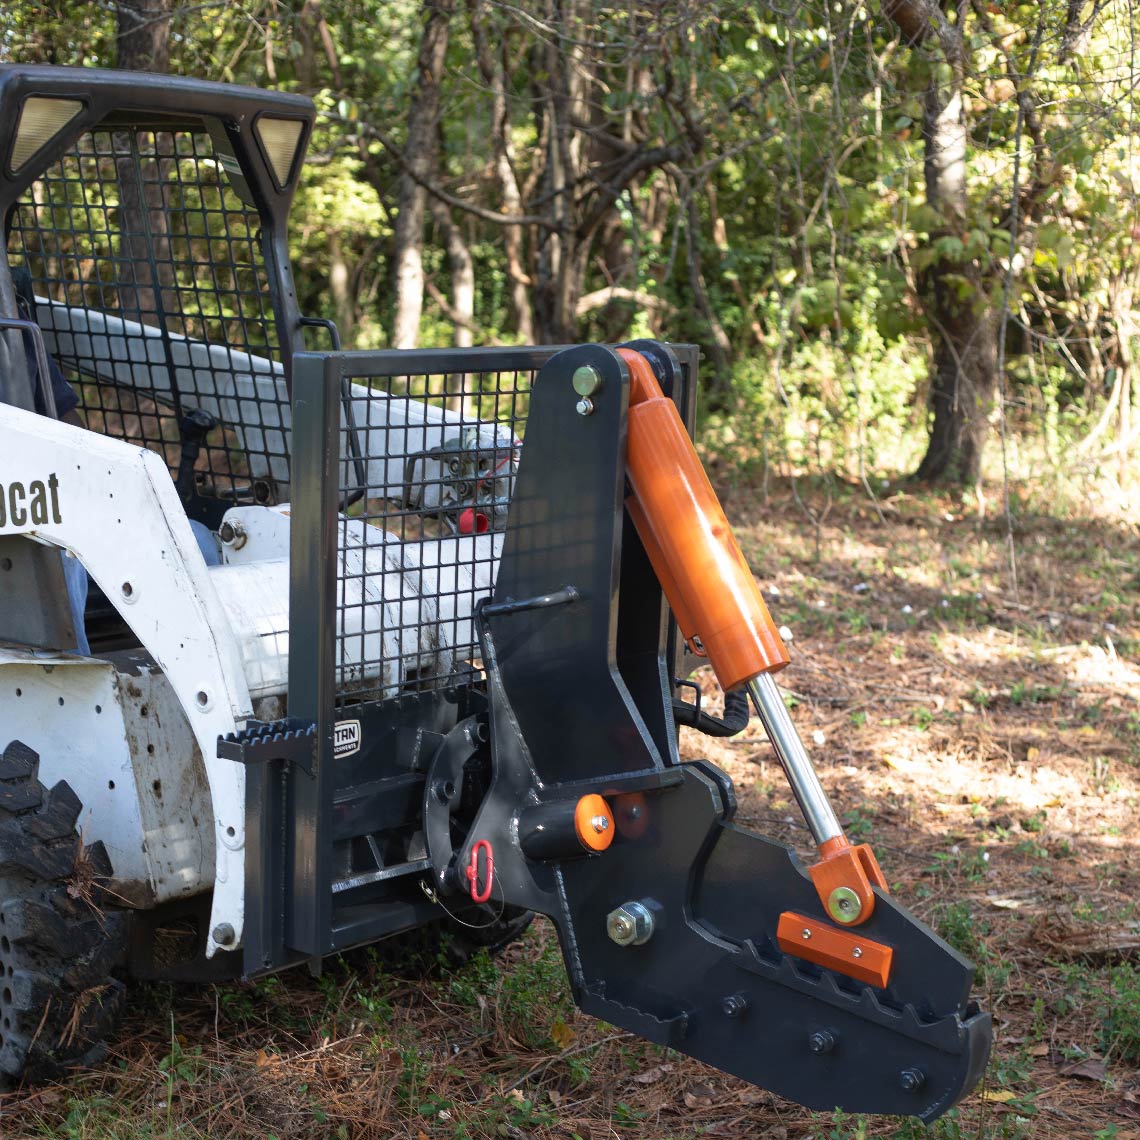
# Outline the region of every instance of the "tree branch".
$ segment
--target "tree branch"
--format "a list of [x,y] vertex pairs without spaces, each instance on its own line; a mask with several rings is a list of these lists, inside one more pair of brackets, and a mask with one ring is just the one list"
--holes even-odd
[[[415,169],[402,150],[386,132],[372,124],[360,124],[360,131],[379,142],[395,158],[401,169],[432,196],[452,207],[464,211],[489,222],[499,225],[534,225],[547,229],[557,228],[550,219],[537,215],[514,215],[499,213],[464,200],[449,193],[433,181]],[[341,117],[340,122],[349,122]]]
[[613,301],[630,301],[645,309],[666,310],[672,308],[665,300],[657,296],[638,290],[616,285],[604,287],[579,297],[575,313],[580,317],[590,312],[603,307]]
[[963,50],[961,31],[950,23],[935,0],[883,0],[882,11],[900,30],[909,47],[924,43],[932,33],[939,41],[948,61],[954,64],[960,64]]

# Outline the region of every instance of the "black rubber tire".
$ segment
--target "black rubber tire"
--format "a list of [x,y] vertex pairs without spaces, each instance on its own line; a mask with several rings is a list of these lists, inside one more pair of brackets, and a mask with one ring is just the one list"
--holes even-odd
[[0,756],[0,1087],[59,1078],[69,1069],[95,1064],[105,1052],[105,1041],[123,1008],[124,986],[112,974],[124,958],[125,932],[122,915],[98,906],[99,885],[112,871],[102,842],[84,847],[75,826],[82,806],[72,788],[63,780],[48,791],[38,779],[39,755],[19,741],[10,743]]

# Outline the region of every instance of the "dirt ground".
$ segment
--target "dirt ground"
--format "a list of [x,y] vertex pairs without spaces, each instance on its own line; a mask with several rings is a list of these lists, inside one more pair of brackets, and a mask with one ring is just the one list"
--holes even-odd
[[[395,968],[374,954],[358,955],[314,982],[301,973],[225,987],[136,987],[127,1020],[104,1065],[65,1084],[0,1097],[0,1135],[7,1137],[408,1137],[414,1140],[716,1136],[778,1140],[939,1137],[1140,1138],[1140,851],[1140,536],[1134,526],[1017,512],[1015,590],[1003,518],[982,521],[951,498],[895,494],[875,506],[860,491],[841,492],[818,531],[783,487],[730,489],[727,506],[777,619],[792,632],[792,665],[781,677],[798,724],[852,838],[872,842],[895,894],[980,966],[977,995],[994,1016],[997,1044],[983,1088],[930,1128],[904,1120],[813,1114],[574,1012],[551,927],[541,922],[500,958],[441,973],[429,960]],[[739,821],[807,850],[805,831],[757,722],[743,736],[720,742],[683,730],[683,755],[710,758],[729,772],[739,788]]]

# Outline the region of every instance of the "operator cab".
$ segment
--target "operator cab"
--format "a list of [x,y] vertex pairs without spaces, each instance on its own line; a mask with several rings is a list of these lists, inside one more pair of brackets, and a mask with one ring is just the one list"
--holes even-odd
[[[0,213],[4,217],[5,257],[0,263],[0,317],[31,316],[40,329],[49,371],[59,370],[78,399],[77,416],[88,429],[148,448],[164,457],[190,520],[216,532],[226,510],[236,505],[272,505],[289,500],[289,371],[301,329],[289,272],[285,231],[287,214],[314,116],[310,101],[296,96],[173,78],[157,88],[150,77],[83,69],[0,66]],[[0,330],[0,402],[52,414],[31,334]],[[96,654],[137,643],[113,606],[93,587],[88,601],[87,627]]]

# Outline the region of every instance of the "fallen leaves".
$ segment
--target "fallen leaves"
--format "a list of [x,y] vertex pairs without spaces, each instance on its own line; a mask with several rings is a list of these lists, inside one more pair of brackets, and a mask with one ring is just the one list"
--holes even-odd
[[1060,1075],[1096,1081],[1106,1081],[1108,1077],[1107,1066],[1101,1058],[1089,1057],[1058,1068]]
[[637,1083],[643,1085],[649,1085],[657,1083],[666,1075],[673,1070],[674,1065],[670,1063],[665,1063],[650,1068],[633,1076],[632,1080]]
[[709,1084],[699,1083],[691,1086],[683,1093],[683,1100],[686,1108],[693,1109],[712,1107],[716,1098],[716,1092]]
[[551,1038],[560,1050],[564,1050],[570,1047],[576,1040],[576,1033],[563,1019],[559,1018],[553,1024],[550,1031]]

